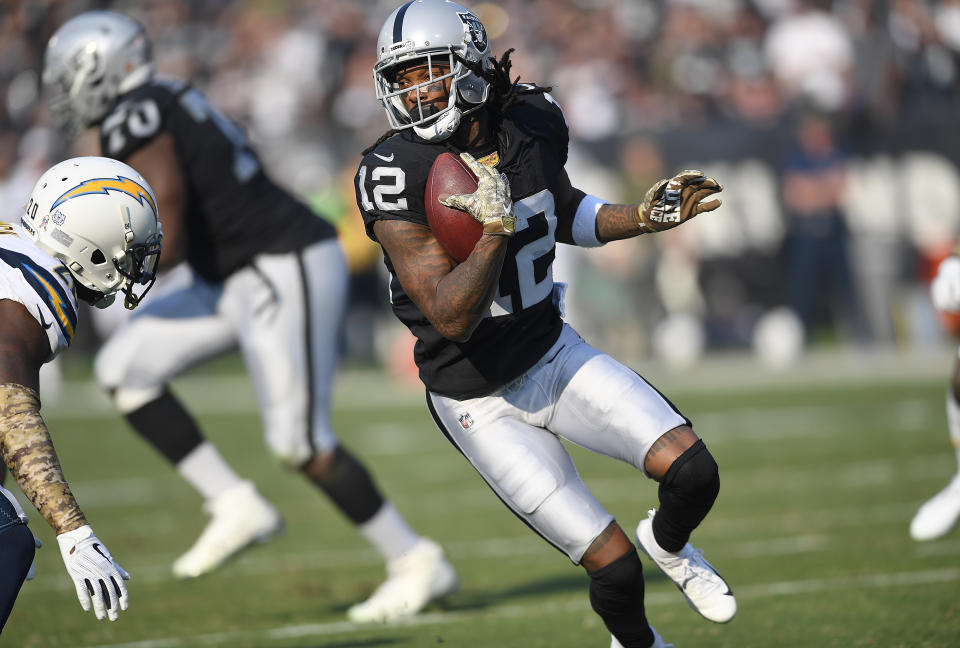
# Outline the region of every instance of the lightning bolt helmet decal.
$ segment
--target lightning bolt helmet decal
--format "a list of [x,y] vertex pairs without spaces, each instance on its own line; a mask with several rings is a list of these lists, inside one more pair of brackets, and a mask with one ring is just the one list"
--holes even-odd
[[154,213],[157,214],[157,207],[149,191],[140,184],[129,178],[119,175],[114,178],[93,178],[83,182],[62,194],[53,204],[50,208],[51,213],[58,206],[70,199],[80,196],[97,193],[106,194],[110,191],[117,191],[129,195],[143,205],[145,200],[149,204]]

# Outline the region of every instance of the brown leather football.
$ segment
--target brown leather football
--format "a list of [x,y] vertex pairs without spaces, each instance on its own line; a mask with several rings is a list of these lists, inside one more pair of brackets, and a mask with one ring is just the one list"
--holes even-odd
[[449,152],[442,152],[435,160],[428,175],[424,199],[428,223],[435,236],[445,250],[458,262],[463,262],[470,254],[483,232],[482,225],[466,212],[448,207],[439,202],[439,195],[471,194],[476,190],[478,183],[473,173],[457,155]]

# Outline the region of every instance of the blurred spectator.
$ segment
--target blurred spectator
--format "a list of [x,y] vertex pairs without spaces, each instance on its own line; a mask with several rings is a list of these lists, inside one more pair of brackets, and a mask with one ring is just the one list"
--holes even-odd
[[832,3],[812,0],[794,2],[794,8],[776,21],[768,32],[765,47],[771,68],[788,100],[807,100],[823,111],[838,111],[851,101],[853,58],[853,44],[849,34],[845,31],[839,20],[826,9]]
[[[824,272],[818,263],[800,258],[836,246],[829,262],[847,267],[833,284],[842,293],[858,294],[868,322],[847,327],[853,336],[891,344],[911,343],[937,334],[919,331],[936,318],[924,295],[925,268],[955,240],[960,213],[951,192],[960,182],[960,0],[478,0],[469,2],[487,24],[495,53],[517,46],[512,76],[550,84],[570,123],[572,170],[578,187],[596,181],[632,194],[651,180],[687,167],[706,168],[725,185],[723,207],[664,245],[656,240],[611,245],[596,257],[564,249],[554,270],[572,285],[567,299],[578,325],[616,354],[643,355],[652,347],[651,333],[668,315],[682,316],[680,330],[693,330],[689,317],[701,323],[705,344],[712,347],[749,346],[757,322],[787,294],[816,322],[809,291],[813,276],[779,273],[777,253],[786,227],[790,229],[791,262]],[[97,7],[125,11],[142,21],[155,44],[159,73],[189,78],[234,119],[247,127],[272,175],[281,183],[348,220],[357,216],[336,206],[351,200],[343,179],[360,151],[388,128],[374,96],[371,74],[378,28],[399,0],[144,0],[6,0],[0,4],[0,195],[7,218],[16,218],[20,178],[30,173],[39,151],[52,159],[95,152],[83,138],[72,151],[42,151],[47,118],[39,98],[40,56],[53,29],[74,14]],[[792,115],[807,104],[828,115],[847,151],[834,153],[848,170],[840,199],[812,152],[798,149],[789,168],[781,166],[793,136]],[[347,358],[367,362],[378,355],[380,322],[389,322],[382,265],[357,265],[356,321],[373,320],[344,345]],[[808,182],[832,190],[815,209],[802,187]],[[352,228],[340,225],[345,240]]]
[[782,175],[782,187],[787,225],[785,248],[787,302],[800,318],[809,337],[812,333],[822,307],[828,308],[832,317],[831,323],[845,328],[861,341],[865,335],[858,295],[854,284],[849,252],[847,231],[842,209],[845,184],[847,180],[848,154],[837,144],[829,120],[820,113],[810,112],[801,116],[796,132],[795,146],[785,164]]

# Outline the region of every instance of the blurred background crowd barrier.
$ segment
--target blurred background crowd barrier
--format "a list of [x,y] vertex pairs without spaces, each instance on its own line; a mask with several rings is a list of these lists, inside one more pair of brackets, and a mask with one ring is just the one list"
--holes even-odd
[[[664,236],[641,238],[588,251],[560,246],[555,278],[569,282],[567,316],[595,345],[633,361],[655,356],[673,366],[688,366],[706,350],[741,349],[755,352],[770,366],[787,367],[806,349],[818,346],[908,350],[943,346],[957,331],[957,321],[934,312],[926,289],[939,261],[954,248],[960,217],[960,0],[514,0],[465,3],[485,21],[496,56],[513,47],[513,75],[552,88],[568,119],[571,135],[569,170],[574,185],[611,201],[638,202],[651,182],[685,168],[701,168],[724,184],[722,208]],[[374,93],[371,73],[378,29],[399,0],[186,1],[3,0],[0,6],[0,220],[16,220],[35,180],[48,165],[73,154],[98,152],[88,136],[69,149],[49,127],[38,84],[45,42],[60,23],[84,9],[108,8],[128,13],[146,24],[160,73],[190,80],[249,131],[272,175],[338,225],[351,265],[354,286],[343,348],[346,361],[379,364],[408,353],[389,312],[380,251],[365,238],[351,183],[363,149],[388,128]]]

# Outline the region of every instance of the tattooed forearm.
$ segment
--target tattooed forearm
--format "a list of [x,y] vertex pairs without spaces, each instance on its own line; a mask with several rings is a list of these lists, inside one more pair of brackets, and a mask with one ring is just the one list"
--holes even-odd
[[87,524],[64,477],[49,434],[39,413],[39,399],[36,392],[14,383],[0,384],[0,455],[25,494],[58,535]]
[[[496,294],[499,283],[499,276],[506,253],[508,238],[503,236],[490,236],[484,235],[480,240],[467,260],[456,267],[437,284],[437,301],[436,318],[451,334],[451,339],[467,339],[489,308]],[[440,326],[435,325],[440,331]]]
[[602,206],[597,213],[597,222],[596,226],[598,239],[604,242],[634,237],[644,232],[637,223],[637,213],[638,205],[607,204]]
[[455,341],[467,340],[489,308],[496,294],[500,272],[510,239],[504,236],[482,236],[468,259],[458,265],[440,246],[429,228],[403,221],[377,221],[374,230],[406,292],[443,336]]

